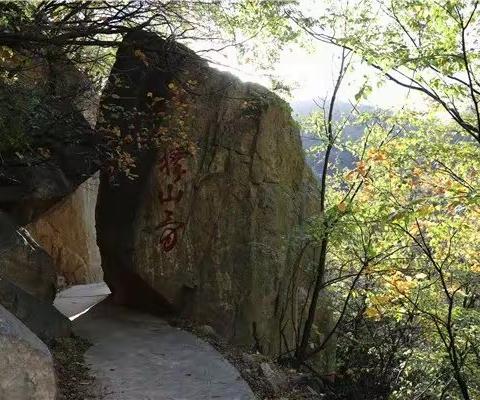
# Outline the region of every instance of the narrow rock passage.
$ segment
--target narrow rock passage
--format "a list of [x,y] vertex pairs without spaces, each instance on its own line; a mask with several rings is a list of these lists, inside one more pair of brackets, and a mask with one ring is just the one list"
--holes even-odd
[[97,381],[98,399],[107,400],[250,400],[255,398],[251,390],[235,368],[212,347],[204,341],[189,333],[170,326],[160,318],[114,305],[106,300],[75,320],[74,331],[78,335],[89,340],[93,345],[85,354],[86,361]]

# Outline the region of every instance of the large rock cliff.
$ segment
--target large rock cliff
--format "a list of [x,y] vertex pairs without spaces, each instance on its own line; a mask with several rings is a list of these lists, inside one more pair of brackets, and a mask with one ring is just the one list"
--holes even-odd
[[[154,310],[172,310],[212,326],[220,333],[234,342],[254,346],[267,353],[278,353],[281,349],[281,328],[284,323],[285,304],[289,301],[287,287],[292,275],[292,267],[300,249],[300,239],[304,225],[314,206],[317,193],[315,181],[304,160],[299,134],[286,103],[259,85],[244,83],[231,75],[212,68],[186,48],[149,34],[138,32],[127,37],[120,49],[101,103],[98,130],[105,134],[122,138],[126,148],[136,157],[133,172],[137,178],[119,177],[112,183],[112,176],[102,175],[97,206],[97,232],[105,278],[118,302],[146,306]],[[157,135],[161,150],[143,149],[138,137],[145,134]],[[292,330],[284,330],[286,342],[291,340]]]
[[[99,168],[101,160],[97,136],[92,128],[95,124],[98,101],[90,81],[62,54],[56,55],[44,49],[33,51],[16,49],[2,54],[0,67],[14,74],[15,79],[2,78],[0,85],[0,153],[2,157],[0,164],[0,210],[6,213],[18,224],[26,227],[25,237],[38,249],[40,244],[53,259],[55,272],[44,273],[38,283],[38,288],[42,287],[41,280],[56,274],[66,277],[67,284],[101,281],[102,274],[96,241],[94,213],[98,186],[98,175],[92,176]],[[13,254],[18,265],[10,261],[10,270],[16,269],[21,273],[26,269],[21,266],[22,259]]]
[[95,174],[79,186],[74,192],[42,214],[33,222],[26,227],[31,234],[53,259],[57,274],[66,285],[93,283],[102,281],[103,277],[99,250],[96,242],[95,211],[99,181],[99,175]]
[[[34,332],[44,340],[70,335],[70,321],[58,312],[52,305],[56,292],[57,274],[62,271],[65,263],[72,263],[72,254],[67,257],[60,258],[53,252],[60,247],[49,246],[46,252],[24,226],[35,221],[35,227],[44,226],[35,232],[47,245],[52,242],[59,243],[64,249],[68,249],[67,242],[82,249],[88,245],[86,229],[79,230],[89,223],[84,221],[85,212],[76,221],[71,217],[82,213],[80,197],[62,224],[50,225],[49,232],[45,227],[45,221],[38,221],[47,210],[61,200],[68,203],[68,196],[98,169],[100,160],[96,138],[92,128],[96,107],[93,101],[87,102],[85,92],[89,87],[88,83],[66,58],[50,59],[42,48],[35,51],[16,49],[0,56],[0,68],[11,73],[3,75],[0,85],[0,303]],[[94,202],[82,205],[88,208],[93,218]],[[87,228],[93,231],[94,222]]]

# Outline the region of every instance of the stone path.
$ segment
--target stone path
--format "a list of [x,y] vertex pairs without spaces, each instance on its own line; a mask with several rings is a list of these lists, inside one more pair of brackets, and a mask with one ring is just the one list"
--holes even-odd
[[[99,399],[107,400],[253,400],[255,397],[236,369],[212,347],[204,341],[189,333],[170,326],[160,318],[114,305],[106,300],[74,321],[74,330],[76,334],[87,339],[93,344],[84,355],[99,386]],[[59,302],[72,302],[72,297],[65,297]]]

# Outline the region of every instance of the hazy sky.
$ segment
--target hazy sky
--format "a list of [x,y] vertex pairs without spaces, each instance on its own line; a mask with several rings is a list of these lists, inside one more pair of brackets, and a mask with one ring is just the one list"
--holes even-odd
[[[331,93],[335,77],[338,72],[340,50],[332,45],[319,42],[312,42],[313,49],[309,51],[298,47],[285,50],[281,57],[280,62],[273,66],[272,72],[293,88],[291,101],[297,101],[310,100],[314,98],[323,98]],[[383,108],[396,108],[402,105],[407,101],[417,103],[421,100],[418,95],[410,93],[405,89],[393,83],[387,82],[379,88],[374,85],[374,90],[365,102]],[[243,80],[256,82],[270,88],[269,79],[257,71],[254,64],[240,64],[233,49],[222,56],[218,56],[218,61],[230,67],[215,65],[216,68],[229,71]],[[375,83],[375,71],[367,65],[356,62],[354,71],[348,74],[340,93],[340,100],[347,101],[352,100],[365,80],[366,75]]]
[[[291,101],[302,101],[327,97],[333,89],[333,83],[338,73],[340,49],[332,44],[323,43],[312,38],[309,44],[310,52],[298,46],[285,50],[279,62],[273,66],[273,74],[278,76],[280,80],[293,88],[291,98],[285,99]],[[424,100],[418,93],[412,93],[396,84],[387,82],[377,89],[376,85],[378,74],[372,67],[356,62],[354,71],[348,74],[342,87],[338,98],[343,101],[354,100],[354,97],[365,81],[365,74],[368,78],[374,89],[369,97],[365,102],[385,109],[392,108],[398,108],[406,103],[413,104],[418,108],[423,108]],[[269,79],[258,72],[254,64],[243,64],[239,62],[234,48],[229,48],[224,54],[224,59],[219,54],[212,56],[228,67],[216,65],[216,68],[228,70],[243,80],[257,82],[267,87],[271,87]],[[329,3],[339,4],[347,0],[299,0],[302,8],[306,15],[313,16],[322,15]],[[357,0],[348,0],[350,5]]]

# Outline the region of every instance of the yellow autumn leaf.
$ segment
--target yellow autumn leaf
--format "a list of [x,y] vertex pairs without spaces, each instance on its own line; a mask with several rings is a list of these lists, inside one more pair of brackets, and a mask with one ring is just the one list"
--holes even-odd
[[404,294],[408,293],[413,286],[414,286],[414,282],[411,280],[394,280],[392,283],[392,285],[396,288],[399,293]]
[[361,176],[365,176],[367,172],[367,168],[365,163],[364,161],[360,161],[359,163],[358,161],[357,167],[356,169]]
[[349,171],[344,177],[346,181],[352,181],[354,179],[356,172],[352,170],[353,171]]
[[386,160],[386,155],[384,151],[378,150],[371,150],[368,155],[368,158],[374,161],[382,161]]
[[379,310],[375,307],[367,307],[364,313],[364,315],[368,318],[375,320],[379,320],[381,318],[381,314]]
[[475,264],[471,266],[471,271],[475,273],[480,273],[480,264]]

